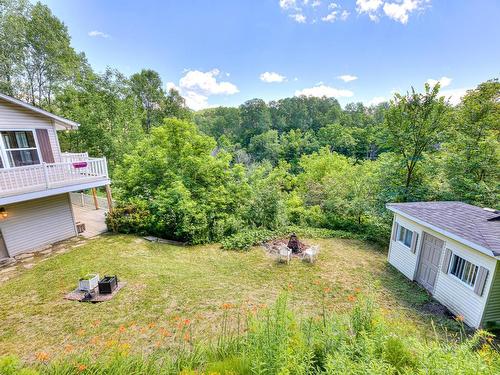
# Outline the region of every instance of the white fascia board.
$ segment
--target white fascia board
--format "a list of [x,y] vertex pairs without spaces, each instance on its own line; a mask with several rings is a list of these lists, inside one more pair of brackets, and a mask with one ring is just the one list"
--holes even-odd
[[393,212],[417,223],[434,231],[452,239],[456,241],[472,248],[484,254],[495,258],[500,260],[500,256],[496,257],[492,251],[480,245],[470,241],[460,236],[431,224],[423,220],[419,219],[396,208],[386,205],[387,209]]
[[89,189],[97,187],[104,186],[110,184],[110,179],[104,179],[81,184],[73,185],[69,185],[51,189],[40,190],[38,191],[9,196],[4,198],[0,198],[0,205],[5,205],[31,200],[64,193],[76,191]]

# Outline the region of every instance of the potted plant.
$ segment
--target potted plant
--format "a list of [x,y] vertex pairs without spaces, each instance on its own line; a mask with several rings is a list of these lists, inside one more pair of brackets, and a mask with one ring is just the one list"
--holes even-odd
[[98,286],[99,279],[99,275],[97,274],[87,274],[84,276],[80,277],[79,282],[79,290],[86,291],[90,291],[94,289]]

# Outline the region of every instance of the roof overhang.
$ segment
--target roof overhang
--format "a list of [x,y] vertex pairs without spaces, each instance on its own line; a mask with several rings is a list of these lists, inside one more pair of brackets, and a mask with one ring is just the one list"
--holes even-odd
[[77,129],[79,126],[79,124],[75,122],[56,115],[27,103],[4,94],[0,93],[0,98],[6,101],[19,106],[53,120],[54,124],[58,130],[64,130]]
[[386,208],[391,211],[399,215],[415,222],[434,231],[452,239],[467,246],[472,248],[486,255],[494,258],[500,261],[500,256],[496,256],[491,250],[480,245],[470,241],[460,236],[434,225],[427,222],[414,216],[404,212],[393,206],[389,203],[390,204],[386,204]]

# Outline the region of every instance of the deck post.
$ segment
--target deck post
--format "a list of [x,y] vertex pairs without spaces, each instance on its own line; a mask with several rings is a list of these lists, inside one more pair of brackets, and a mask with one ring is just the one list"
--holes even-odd
[[111,213],[113,212],[113,206],[111,188],[109,184],[107,185],[105,185],[106,194],[108,206],[108,212]]
[[97,196],[96,188],[92,188],[92,194],[95,207],[96,210],[100,209],[99,208]]

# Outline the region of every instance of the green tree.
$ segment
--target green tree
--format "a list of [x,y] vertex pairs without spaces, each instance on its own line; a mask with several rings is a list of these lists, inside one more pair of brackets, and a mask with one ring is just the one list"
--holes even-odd
[[396,94],[386,112],[385,123],[385,129],[387,133],[387,144],[401,158],[405,169],[403,185],[404,189],[400,199],[406,201],[410,199],[415,188],[415,173],[426,152],[436,151],[447,125],[446,118],[447,106],[443,97],[439,97],[439,83],[432,88],[426,83],[424,93],[418,93],[413,89],[405,95]]
[[250,143],[248,147],[248,151],[256,161],[269,160],[274,166],[278,162],[281,152],[281,146],[279,140],[278,132],[275,130],[268,130],[268,131],[257,135],[251,138]]
[[130,79],[132,91],[140,102],[144,111],[144,129],[146,133],[150,133],[152,126],[160,125],[162,114],[162,105],[165,99],[165,94],[162,89],[162,82],[160,76],[156,71],[148,69],[144,69],[137,73],[132,75]]
[[459,199],[474,203],[500,207],[500,82],[496,79],[480,84],[476,89],[468,91],[458,108],[453,119],[452,135],[450,141],[443,146],[443,154],[445,173],[452,199]]
[[262,99],[252,99],[239,106],[240,117],[239,134],[237,135],[240,141],[243,146],[248,146],[250,139],[256,135],[266,132],[271,129],[271,118],[268,106]]

